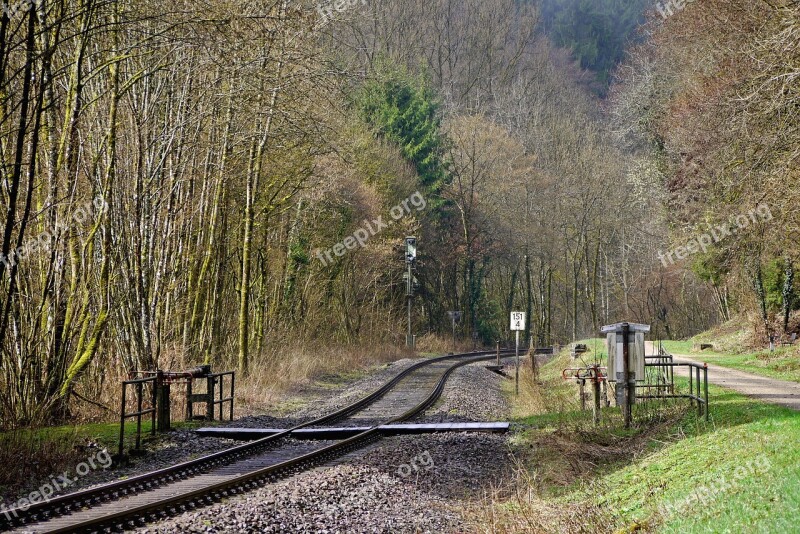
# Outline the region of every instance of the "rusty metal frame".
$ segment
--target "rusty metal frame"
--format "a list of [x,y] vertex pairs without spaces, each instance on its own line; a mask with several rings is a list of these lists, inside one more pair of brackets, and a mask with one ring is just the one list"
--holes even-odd
[[[157,376],[152,377],[133,379],[122,382],[122,395],[120,417],[120,427],[118,453],[121,459],[124,455],[124,447],[125,425],[126,420],[135,417],[137,421],[135,450],[140,450],[141,446],[141,425],[142,417],[149,414],[151,415],[151,428],[150,432],[153,436],[156,431],[156,414]],[[137,412],[126,413],[127,395],[127,390],[128,386],[134,386],[136,391],[137,399]],[[143,409],[144,391],[145,384],[152,384],[152,396],[151,400],[152,404],[150,409]]]
[[[219,406],[219,420],[224,422],[224,417],[223,408],[226,403],[230,403],[229,412],[229,419],[233,421],[234,411],[235,381],[235,371],[227,371],[229,372],[216,373],[207,375],[208,383],[208,388],[207,393],[209,397],[208,410],[207,412],[209,420],[214,420],[215,406]],[[230,376],[230,395],[223,398],[225,386],[224,382],[226,376]],[[217,383],[219,383],[219,387],[217,389]],[[218,393],[218,398],[215,398]]]

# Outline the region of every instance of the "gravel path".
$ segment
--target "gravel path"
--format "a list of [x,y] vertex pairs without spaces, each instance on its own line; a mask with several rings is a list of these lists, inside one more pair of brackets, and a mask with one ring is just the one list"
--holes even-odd
[[508,416],[508,407],[506,401],[501,392],[501,384],[506,379],[495,373],[488,371],[485,367],[489,362],[469,365],[456,370],[446,384],[441,400],[416,421],[429,423],[440,422],[499,421]]
[[408,436],[389,439],[359,454],[352,454],[333,465],[316,469],[238,497],[138,530],[143,533],[218,532],[309,532],[372,533],[449,532],[462,531],[464,526],[460,511],[463,499],[478,498],[506,475],[509,455],[505,437],[495,435],[441,434],[413,438]]
[[[173,533],[182,532],[324,532],[336,533],[455,532],[465,529],[461,512],[465,500],[479,498],[508,475],[511,463],[506,435],[450,433],[388,438],[327,465],[197,511],[189,512],[139,530],[143,532]],[[479,363],[455,370],[445,390],[443,399],[419,419],[426,421],[496,420],[507,413],[508,406],[501,393],[502,377],[488,371]],[[333,397],[332,406],[341,405],[376,388],[397,371],[398,366],[385,376],[361,380],[352,387],[362,389],[356,395],[349,392]],[[306,411],[307,416],[328,412],[332,407],[319,405],[320,412]]]

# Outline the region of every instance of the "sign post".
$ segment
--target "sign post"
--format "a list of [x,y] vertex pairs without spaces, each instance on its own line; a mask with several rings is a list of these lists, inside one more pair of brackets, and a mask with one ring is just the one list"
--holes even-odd
[[461,311],[447,311],[448,314],[451,320],[452,324],[453,353],[455,354],[456,350],[456,325],[460,323],[462,315]]
[[407,301],[407,339],[406,346],[413,350],[415,347],[415,342],[412,330],[412,306],[414,295],[414,282],[413,271],[417,256],[417,241],[415,237],[411,236],[405,238],[406,251],[405,256],[407,267],[407,289],[406,293]]
[[515,373],[516,391],[516,395],[519,396],[519,369],[520,365],[519,346],[520,332],[525,330],[526,326],[526,312],[511,312],[510,323],[510,330],[516,332],[516,369]]

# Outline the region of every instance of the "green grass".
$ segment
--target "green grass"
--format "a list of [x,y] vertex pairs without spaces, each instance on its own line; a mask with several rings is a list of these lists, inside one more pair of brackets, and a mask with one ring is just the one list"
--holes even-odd
[[[19,438],[43,443],[67,443],[71,444],[79,442],[92,441],[110,447],[117,442],[119,434],[119,423],[96,423],[83,425],[70,425],[47,427],[32,429],[20,429],[12,432]],[[126,424],[126,431],[130,434],[135,428],[135,423],[129,420]],[[149,431],[150,425],[149,420],[142,423],[143,432]],[[12,433],[0,433],[0,443]]]
[[767,350],[755,352],[737,354],[714,351],[699,351],[693,350],[693,341],[663,341],[664,347],[668,352],[687,355],[708,363],[739,370],[763,376],[785,380],[800,382],[800,358],[796,353],[796,347],[777,347],[775,352],[771,353]]
[[[0,465],[6,466],[0,473],[0,497],[12,500],[37,486],[40,482],[45,481],[56,474],[72,469],[78,464],[98,452],[96,447],[107,448],[112,455],[118,452],[119,423],[93,423],[95,424],[57,426],[32,429],[18,429],[6,432],[0,432]],[[127,451],[135,445],[136,422],[128,419],[125,426],[124,446]],[[191,428],[216,424],[213,422],[172,422],[172,428]],[[151,438],[149,433],[151,426],[149,420],[142,420],[142,444],[145,445]]]
[[690,412],[668,431],[667,435],[654,437],[661,444],[656,451],[622,468],[604,475],[591,485],[593,491],[572,495],[578,499],[593,495],[598,505],[611,510],[621,523],[629,525],[648,523],[662,532],[749,532],[757,523],[759,532],[791,532],[787,525],[796,525],[800,517],[800,458],[800,414],[788,409],[767,404],[712,386],[712,421],[707,423]]
[[[606,340],[602,338],[590,338],[575,342],[578,344],[582,344],[587,346],[590,352],[580,355],[579,359],[573,361],[573,363],[577,362],[581,362],[579,366],[583,366],[583,362],[590,364],[597,360],[601,361],[604,365],[607,358]],[[564,354],[569,354],[569,348],[564,350]]]
[[[542,510],[552,511],[556,519],[541,531],[570,531],[561,525],[562,510],[589,511],[579,522],[589,531],[620,532],[643,530],[668,533],[745,532],[787,533],[797,531],[800,517],[800,413],[766,403],[711,385],[711,422],[707,422],[685,401],[677,401],[663,410],[663,416],[647,421],[639,419],[635,429],[623,431],[617,407],[604,410],[604,427],[593,429],[590,414],[576,409],[575,385],[557,381],[562,368],[576,363],[564,352],[541,369],[543,401],[537,410],[524,393],[515,404],[514,421],[525,428],[513,440],[531,472],[535,491],[545,505],[532,511],[511,502],[501,503],[494,509],[521,518],[508,524],[523,525]],[[675,352],[684,352],[687,346],[677,343],[671,346]],[[558,472],[568,471],[571,476],[558,479]]]
[[[0,432],[0,447],[6,441],[11,439],[24,441],[44,447],[73,447],[79,444],[86,444],[90,442],[106,447],[113,453],[117,451],[119,436],[119,423],[92,423],[94,424],[57,426],[32,429],[20,429],[8,432]],[[173,429],[191,429],[203,426],[212,426],[217,423],[211,421],[193,422],[173,421],[171,425]],[[126,421],[124,438],[126,447],[134,445],[136,422],[130,419]],[[142,441],[145,442],[149,439],[151,426],[150,420],[142,420]]]
[[381,369],[385,365],[380,365],[370,369],[355,369],[333,374],[328,374],[318,377],[314,381],[314,385],[323,389],[335,390],[340,389],[348,384],[363,378],[368,375],[370,371]]

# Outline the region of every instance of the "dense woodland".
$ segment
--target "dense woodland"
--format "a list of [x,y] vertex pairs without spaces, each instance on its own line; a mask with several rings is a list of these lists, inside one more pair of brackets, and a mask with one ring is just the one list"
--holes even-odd
[[546,33],[555,46],[570,50],[572,56],[582,68],[591,71],[596,79],[592,86],[598,94],[604,95],[613,78],[616,67],[622,62],[629,47],[642,39],[638,30],[645,21],[647,12],[655,3],[651,0],[543,0],[540,5],[540,22]]
[[[625,63],[619,68],[610,107],[626,152],[647,162],[650,171],[661,176],[672,246],[684,244],[723,225],[732,231],[708,248],[667,269],[670,277],[680,277],[689,270],[712,289],[719,316],[723,321],[739,315],[751,326],[761,343],[771,335],[786,336],[798,326],[791,313],[800,305],[794,274],[798,258],[798,218],[796,204],[798,141],[798,58],[800,54],[800,7],[794,2],[743,1],[699,1],[665,19],[654,13],[646,41],[629,50]],[[767,216],[748,217],[756,208]]]
[[[511,308],[530,313],[530,344],[564,343],[595,333],[602,324],[625,319],[654,323],[657,335],[685,337],[737,313],[757,312],[766,329],[783,309],[787,318],[797,302],[793,283],[797,244],[785,228],[798,228],[793,211],[797,72],[798,8],[752,0],[695,2],[665,22],[643,2],[601,1],[367,0],[343,9],[289,0],[177,2],[94,0],[41,0],[10,6],[0,22],[0,151],[2,155],[0,304],[0,427],[39,423],[67,417],[73,393],[92,399],[129,371],[210,363],[247,373],[272,361],[289,345],[352,347],[380,341],[402,345],[405,331],[403,237],[414,234],[420,239],[413,327],[420,340],[449,332],[448,309],[465,312],[459,335],[486,343],[509,338],[506,319]],[[775,220],[753,226],[687,261],[664,267],[658,253],[766,201]],[[322,262],[324,253],[415,195],[426,200],[360,246]]]

